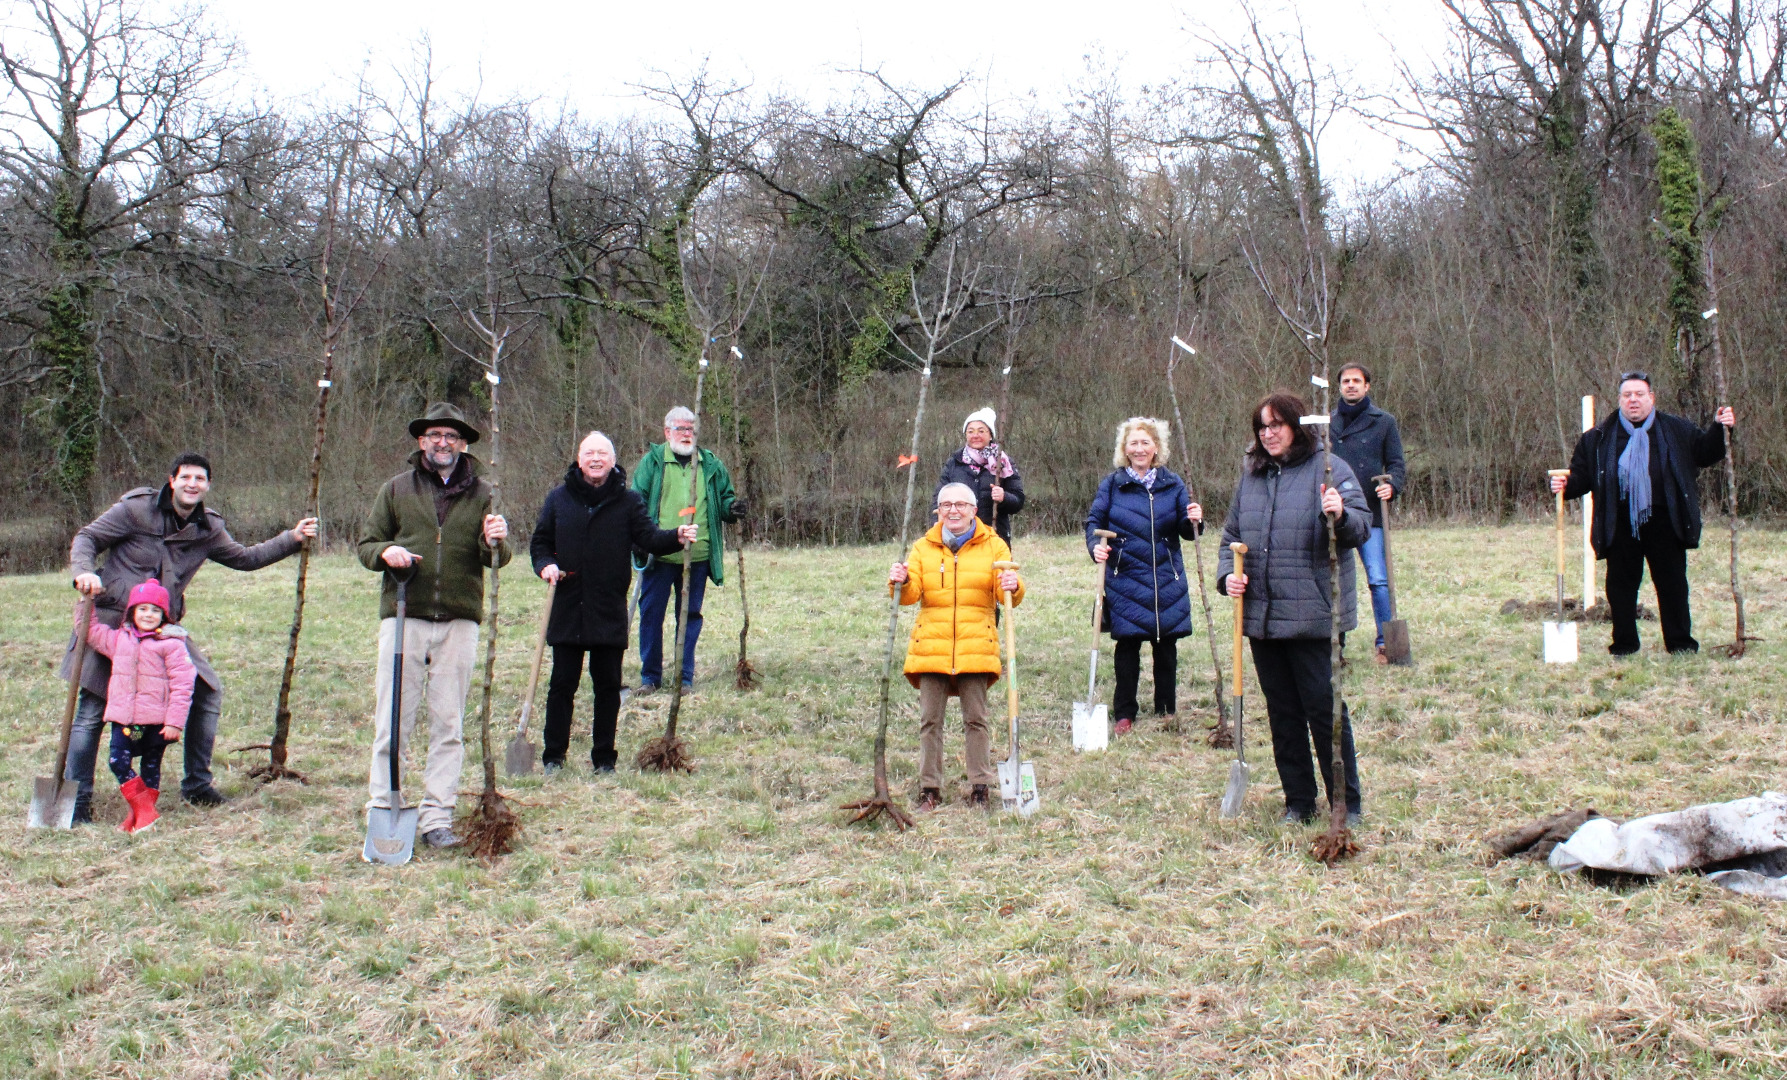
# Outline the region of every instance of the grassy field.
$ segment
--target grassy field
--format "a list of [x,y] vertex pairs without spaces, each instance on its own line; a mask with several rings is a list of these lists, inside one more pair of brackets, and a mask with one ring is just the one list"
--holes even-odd
[[[294,763],[312,782],[259,787],[245,773],[263,755],[226,752],[266,737],[288,616],[292,563],[247,576],[212,566],[189,592],[189,626],[227,682],[218,771],[232,804],[206,813],[174,805],[158,829],[131,839],[109,827],[31,834],[23,826],[31,777],[51,768],[63,689],[54,674],[72,595],[61,575],[0,578],[0,785],[13,804],[0,827],[0,1077],[469,1077],[1780,1076],[1787,1061],[1787,911],[1687,877],[1620,889],[1560,877],[1539,864],[1486,862],[1482,837],[1567,806],[1624,817],[1779,788],[1787,537],[1760,531],[1745,538],[1752,621],[1767,640],[1739,662],[1663,657],[1651,622],[1641,657],[1613,663],[1603,626],[1583,626],[1584,661],[1564,669],[1540,664],[1540,624],[1497,613],[1503,601],[1549,594],[1548,529],[1512,527],[1410,530],[1397,545],[1419,667],[1349,672],[1368,816],[1360,858],[1329,870],[1306,857],[1312,829],[1284,827],[1263,724],[1249,727],[1256,780],[1241,821],[1216,816],[1228,759],[1202,745],[1211,681],[1203,633],[1181,648],[1183,732],[1149,721],[1105,755],[1074,756],[1067,743],[1071,701],[1083,692],[1090,575],[1075,540],[1019,540],[1032,599],[1019,611],[1020,689],[1045,807],[1030,821],[968,810],[958,790],[913,833],[846,827],[835,805],[867,792],[890,548],[749,552],[756,660],[766,684],[752,695],[729,688],[739,623],[736,583],[710,593],[699,693],[684,718],[701,770],[693,776],[588,775],[586,739],[572,744],[573,771],[506,784],[526,818],[520,850],[492,865],[433,852],[396,871],[361,864],[361,804],[372,720],[376,580],[344,556],[318,564],[296,695]],[[516,715],[543,589],[517,571],[506,588],[498,712]],[[1719,545],[1692,558],[1698,635],[1709,646],[1731,637]],[[915,797],[916,693],[897,681],[892,766],[896,791]],[[657,714],[634,708],[623,717],[622,761],[658,728]],[[123,808],[101,764],[101,817],[115,822]],[[1248,717],[1265,711],[1250,683]]]

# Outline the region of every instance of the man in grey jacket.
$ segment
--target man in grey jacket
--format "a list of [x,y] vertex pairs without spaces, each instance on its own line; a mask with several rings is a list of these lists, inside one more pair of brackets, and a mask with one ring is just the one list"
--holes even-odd
[[[1385,663],[1383,625],[1395,617],[1389,583],[1384,540],[1384,504],[1399,494],[1406,484],[1406,466],[1396,418],[1371,403],[1371,372],[1361,363],[1349,363],[1341,369],[1338,379],[1341,402],[1335,409],[1330,428],[1333,452],[1350,466],[1361,487],[1373,520],[1370,536],[1357,550],[1367,575],[1376,626],[1376,663]],[[1389,475],[1389,481],[1372,483],[1374,477]]]
[[[184,612],[184,589],[208,559],[242,571],[253,571],[295,554],[305,539],[317,536],[317,519],[307,518],[271,539],[250,548],[231,537],[222,516],[202,505],[211,483],[211,466],[205,457],[188,451],[175,458],[165,486],[134,488],[98,518],[78,531],[71,545],[70,557],[75,587],[95,602],[96,617],[110,627],[119,626],[130,589],[150,578],[157,578],[171,595],[171,622],[179,622]],[[182,798],[198,806],[216,806],[227,800],[214,788],[210,764],[221,708],[221,682],[208,660],[189,636],[186,643],[198,673],[186,730]],[[78,783],[75,822],[90,822],[93,775],[111,669],[109,659],[89,649],[81,672],[79,702],[71,736],[65,779]],[[73,637],[61,671],[62,678],[72,678]]]

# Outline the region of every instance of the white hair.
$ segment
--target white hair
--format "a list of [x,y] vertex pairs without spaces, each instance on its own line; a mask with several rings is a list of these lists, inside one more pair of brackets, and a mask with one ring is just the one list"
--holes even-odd
[[978,504],[978,497],[974,489],[966,483],[958,482],[952,482],[941,487],[937,492],[936,501],[940,503],[945,492],[955,489],[959,489],[966,494],[966,501]]
[[615,456],[616,450],[611,438],[599,430],[590,430],[579,443],[579,452],[583,445],[593,439],[598,440],[607,445],[610,454]]
[[687,407],[679,405],[671,409],[664,418],[664,425],[667,429],[675,421],[684,420],[694,422],[697,418],[694,412]]
[[1163,465],[1169,460],[1169,446],[1170,428],[1165,420],[1141,416],[1137,416],[1126,419],[1118,426],[1112,467],[1121,468],[1128,464],[1125,445],[1131,433],[1138,429],[1149,435],[1156,447],[1155,465]]

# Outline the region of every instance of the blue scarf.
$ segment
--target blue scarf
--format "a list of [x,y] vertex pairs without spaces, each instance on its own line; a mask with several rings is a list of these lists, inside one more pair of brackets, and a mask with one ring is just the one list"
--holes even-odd
[[1628,444],[1618,459],[1618,481],[1622,497],[1628,504],[1631,533],[1636,538],[1642,525],[1650,519],[1652,512],[1652,494],[1650,468],[1650,430],[1657,414],[1653,411],[1642,424],[1635,426],[1622,413],[1618,414],[1620,423],[1628,436]]
[[946,546],[953,551],[958,551],[976,532],[977,519],[970,519],[968,530],[958,535],[951,533],[946,525],[940,525],[941,536]]

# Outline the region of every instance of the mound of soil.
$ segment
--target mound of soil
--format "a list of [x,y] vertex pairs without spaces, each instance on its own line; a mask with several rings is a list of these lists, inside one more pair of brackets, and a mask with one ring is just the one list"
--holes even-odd
[[[1518,616],[1528,621],[1548,621],[1557,619],[1557,606],[1554,597],[1526,602],[1510,598],[1499,608],[1502,616]],[[1604,600],[1583,611],[1580,598],[1566,598],[1564,604],[1564,621],[1575,621],[1593,623],[1605,623],[1611,620],[1610,608]],[[1637,609],[1638,620],[1656,622],[1656,612],[1640,603]]]

